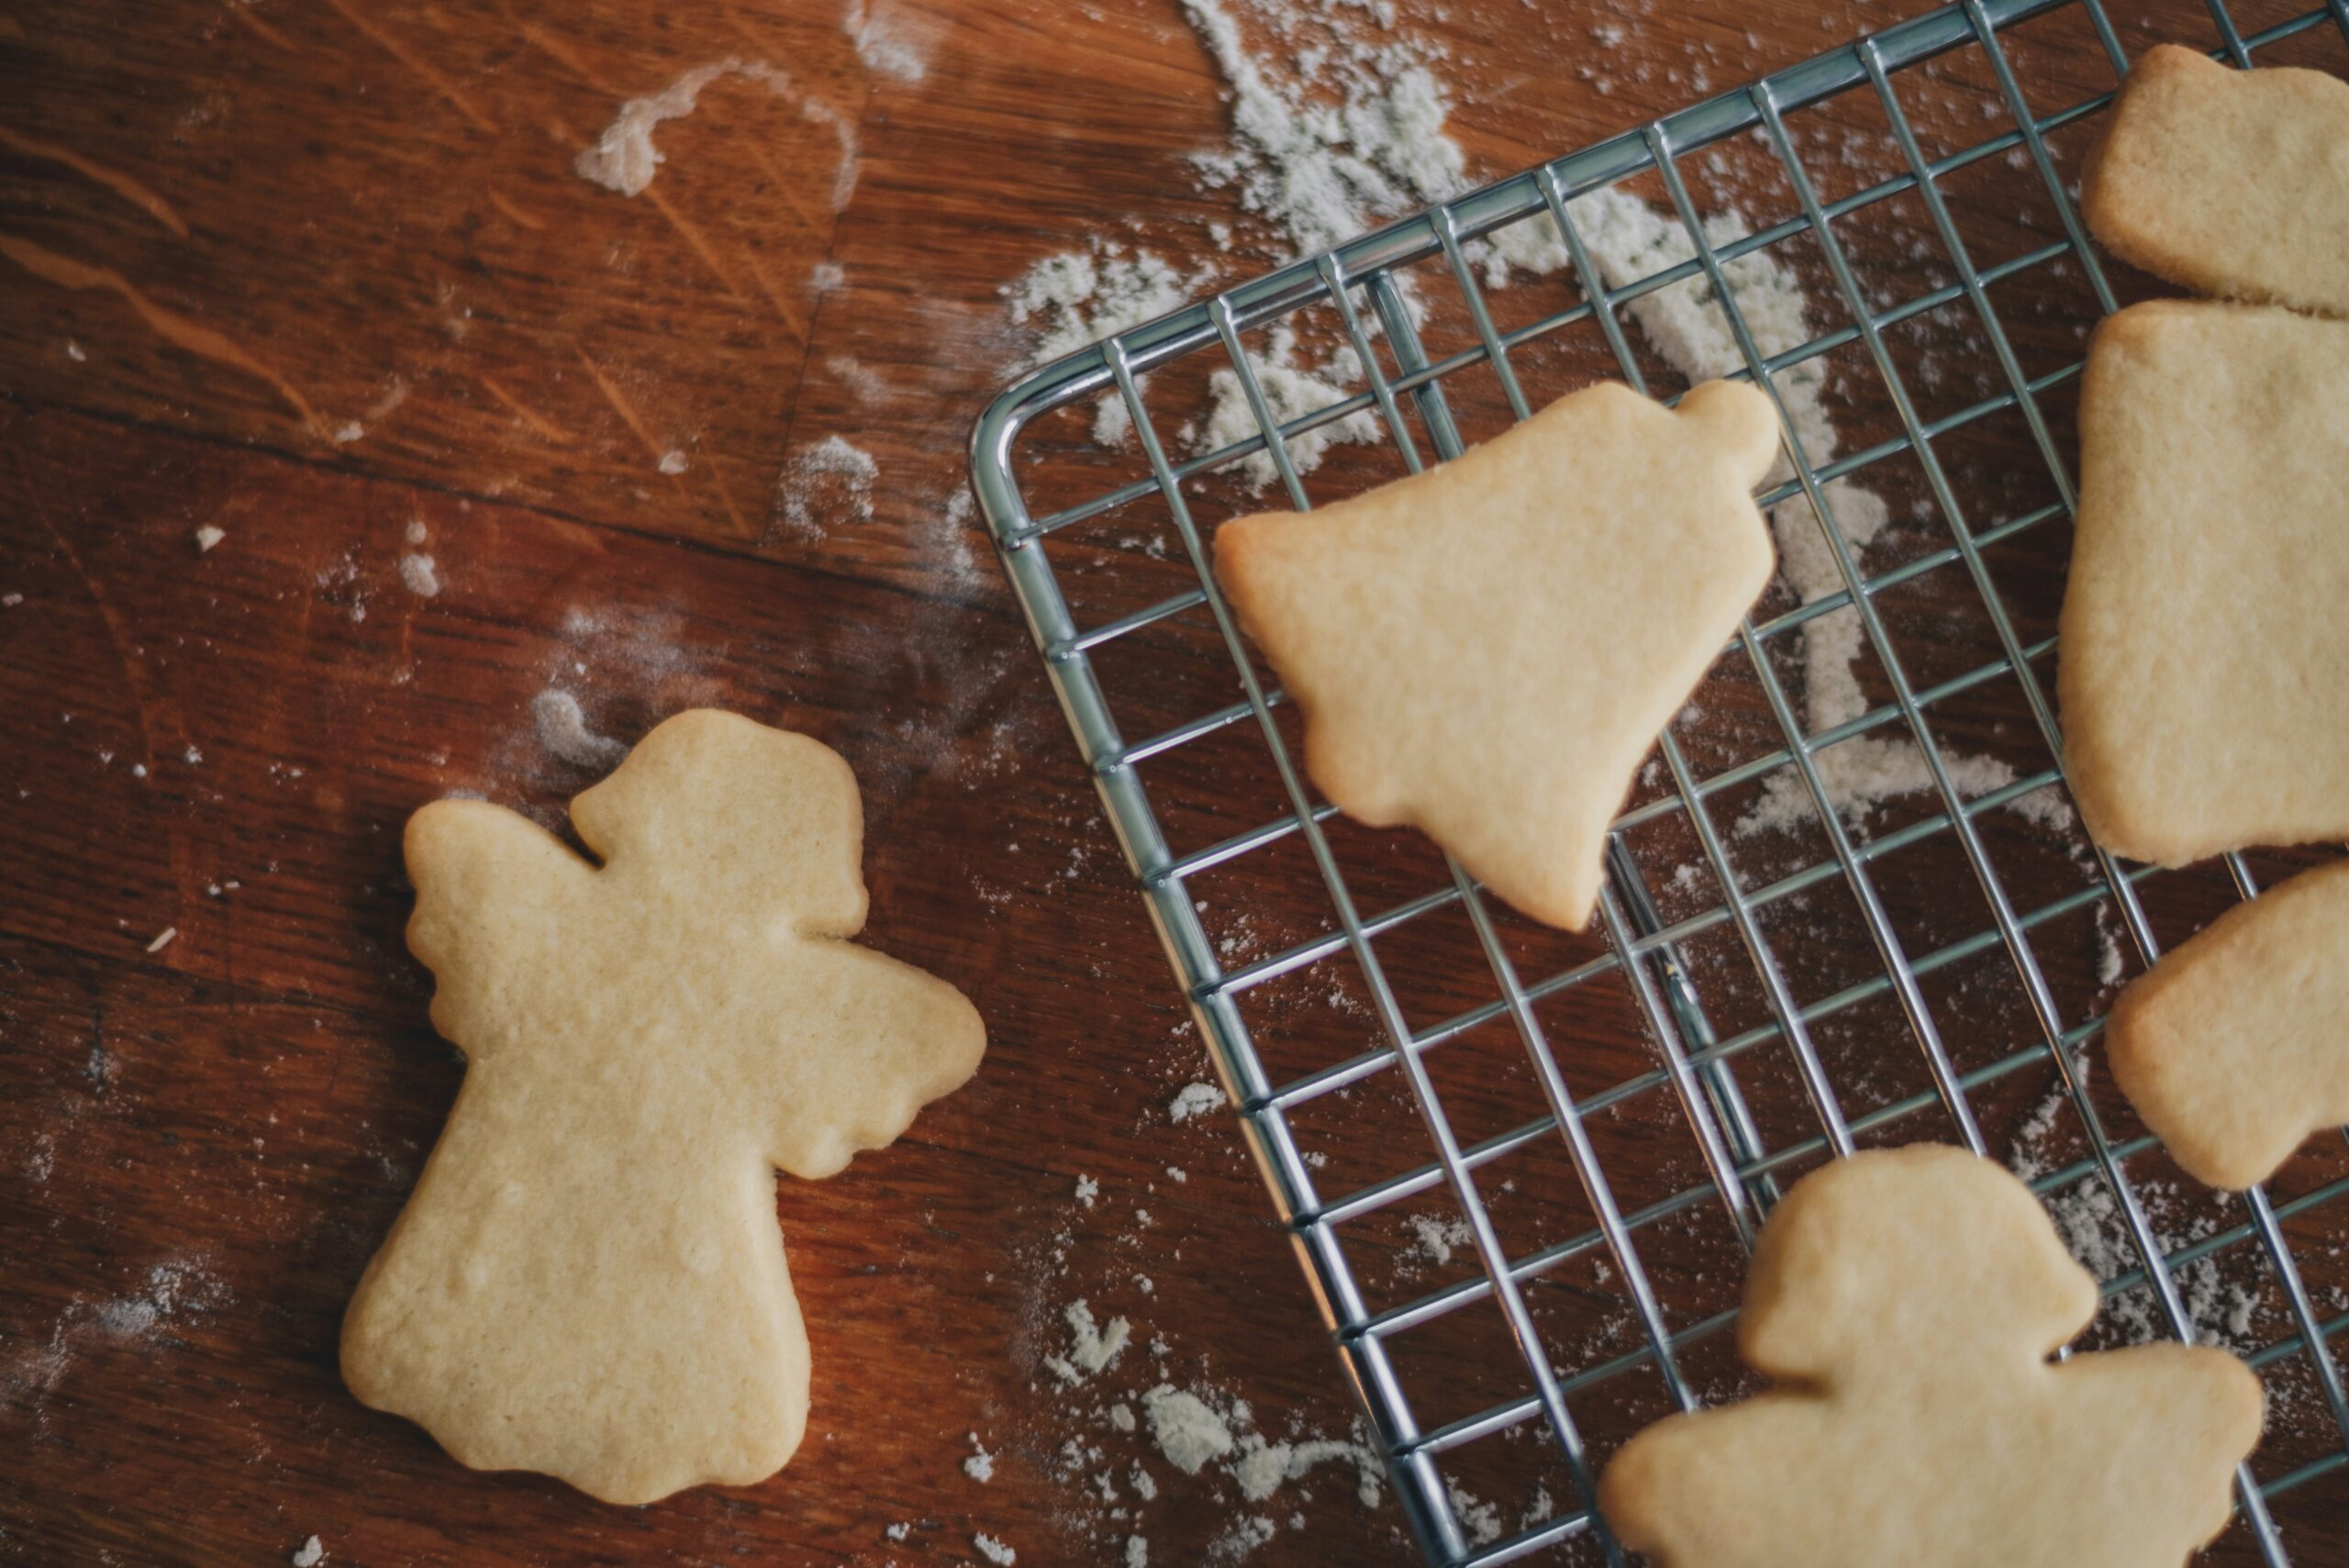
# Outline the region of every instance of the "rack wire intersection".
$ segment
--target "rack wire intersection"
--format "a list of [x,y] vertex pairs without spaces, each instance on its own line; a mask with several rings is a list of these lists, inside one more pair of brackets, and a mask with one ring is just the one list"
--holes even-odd
[[[2043,116],[2030,106],[2001,34],[2053,12],[2085,17],[2117,83],[2128,62],[2105,0],[1964,0],[1412,217],[1041,367],[990,406],[973,434],[973,484],[1061,704],[1391,1473],[1404,1515],[1431,1562],[1485,1568],[1573,1541],[1613,1562],[1622,1555],[1591,1501],[1594,1467],[1576,1410],[1598,1387],[1639,1373],[1658,1377],[1670,1408],[1698,1402],[1685,1361],[1734,1320],[1733,1307],[1676,1320],[1642,1263],[1642,1237],[1709,1205],[1747,1244],[1784,1176],[1920,1114],[1941,1113],[1954,1139],[1987,1151],[1973,1098],[2013,1073],[2050,1066],[2085,1134],[2086,1156],[2033,1180],[2043,1193],[2100,1177],[2115,1201],[2134,1262],[2102,1283],[2106,1295],[2150,1288],[2164,1329],[2195,1338],[2180,1271],[2239,1246],[2265,1259],[2288,1332],[2246,1358],[2256,1369],[2303,1357],[2339,1444],[2280,1474],[2238,1473],[2239,1513],[2263,1562],[2288,1562],[2267,1499],[2349,1462],[2349,1403],[2331,1345],[2349,1313],[2321,1318],[2286,1223],[2349,1193],[2348,1175],[2283,1200],[2246,1194],[2240,1221],[2165,1250],[2126,1168],[2153,1140],[2109,1136],[2076,1054],[2102,1021],[2058,997],[2033,936],[2086,908],[2109,911],[2141,964],[2160,951],[2140,890],[2152,873],[2096,851],[2088,884],[2042,904],[2016,900],[1984,831],[1989,816],[2061,781],[2061,739],[2048,689],[2053,638],[2025,640],[1987,556],[2002,542],[2070,515],[2073,482],[2043,405],[2080,366],[2029,374],[1991,295],[2007,278],[2046,264],[2076,264],[2103,313],[2118,304],[2049,149],[2049,139],[2109,105],[2108,91]],[[1511,358],[1556,335],[1598,332],[1631,385],[1649,384],[1619,316],[1634,300],[1694,279],[1722,306],[1749,378],[1780,405],[1786,373],[1845,348],[1859,352],[1899,424],[1887,440],[1815,462],[1787,422],[1792,476],[1758,496],[1765,507],[1803,497],[1820,518],[1843,588],[1742,629],[1721,659],[1749,667],[1780,737],[1768,752],[1707,775],[1669,728],[1658,742],[1667,787],[1617,821],[1600,908],[1605,950],[1559,973],[1526,979],[1496,906],[1454,863],[1436,888],[1380,909],[1359,903],[1268,687],[1217,588],[1197,487],[1219,470],[1269,461],[1293,506],[1309,504],[1293,444],[1341,421],[1372,418],[1408,471],[1462,450],[1446,381],[1478,368],[1496,377],[1515,417],[1530,410]],[[1193,580],[1173,596],[1080,627],[1050,554],[1056,534],[1155,498],[1170,517]],[[1286,803],[1273,821],[1178,852],[1142,780],[1145,767],[1188,746],[1253,727]],[[1204,610],[1241,694],[1137,741],[1125,738],[1097,655],[1124,639]],[[1387,1071],[1399,1072],[1429,1142],[1419,1164],[1349,1192],[1326,1195],[1291,1124],[1303,1106]],[[1356,964],[1377,1026],[1370,1049],[1281,1082],[1251,1032],[1249,994],[1333,958]],[[1329,907],[1319,935],[1227,970],[1195,885],[1293,840],[1303,844]],[[1399,1305],[1375,1309],[1339,1233],[1348,1223],[1434,1191],[1455,1202],[1478,1273]],[[1397,1346],[1417,1329],[1481,1301],[1498,1307],[1517,1358],[1520,1391],[1462,1418],[1423,1425]],[[1022,438],[1044,416],[1109,396],[1130,414],[1149,473],[1037,516],[1028,505]],[[1847,723],[1808,734],[1767,652],[1773,640],[1846,607],[1855,612],[1890,697]],[[1575,1496],[1498,1540],[1472,1529],[1445,1469],[1461,1451],[1526,1428],[1547,1433]],[[1816,242],[1849,323],[1777,354],[1764,353],[1724,269],[1797,234]],[[1996,658],[1937,683],[1913,681],[1878,602],[1900,584],[1953,568],[1970,582],[1997,641]],[[1918,464],[1948,542],[1871,577],[1836,519],[1834,483],[1898,455]],[[1503,1025],[1515,1034],[1541,1097],[1531,1120],[1476,1140],[1456,1132],[1431,1070],[1430,1053],[1478,1028]],[[1936,810],[1865,840],[1831,807],[1819,754],[1871,730],[1912,739],[1929,767]],[[1546,1005],[1607,975],[1623,984],[1655,1051],[1653,1067],[1578,1099],[1543,1022]],[[1438,909],[1464,915],[1497,998],[1431,1025],[1414,1024],[1377,943]],[[2060,215],[2061,237],[1995,266],[1977,266],[1941,193],[1952,174],[1994,156],[2017,161]],[[1996,680],[2019,686],[2047,764],[1967,799],[1927,712]],[[1562,1139],[1593,1223],[1581,1234],[1514,1256],[1493,1222],[1478,1174],[1524,1147]],[[1789,767],[1816,811],[1827,854],[1758,888],[1741,878],[1715,814],[1725,795]],[[1685,261],[1609,288],[1578,231],[1571,203],[1641,176],[1659,182],[1694,250]],[[1905,319],[1962,301],[1977,313],[2002,391],[1929,418],[1887,335]],[[1593,1137],[1594,1118],[1655,1092],[1674,1096],[1705,1179],[1627,1209]],[[1284,420],[1242,339],[1312,307],[1335,316],[1367,385]],[[1877,972],[1823,996],[1798,998],[1766,917],[1776,905],[1839,884],[1855,903]],[[1872,299],[1831,219],[1913,193],[1956,281],[1888,305]],[[1912,953],[1878,882],[1890,857],[1936,839],[1955,848],[1992,918],[1974,935]],[[1930,1087],[1848,1115],[1813,1030],[1854,1008],[1888,1004],[1921,1053]],[[1904,167],[1866,189],[1823,201],[1788,129],[1787,117],[1850,93],[1879,103]],[[1547,221],[1565,242],[1579,303],[1507,331],[1497,327],[1475,265],[1480,242],[1514,224]],[[1547,1340],[1525,1299],[1528,1287],[1569,1259],[1610,1264],[1637,1320],[1636,1344],[1582,1364]],[[1977,528],[1936,443],[1965,426],[2017,417],[2054,500]],[[1893,83],[1900,72],[1961,50],[1987,65],[2010,128],[1937,158],[1928,155]],[[1147,405],[1145,376],[1219,350],[1257,422],[1249,438],[1186,457],[1170,453]],[[2029,1006],[2025,1043],[1998,1059],[1961,1067],[1926,987],[1937,973],[2002,952]],[[1707,229],[1682,163],[1740,137],[1759,142],[1785,172],[1800,211],[1734,239]],[[1720,895],[1714,906],[1666,924],[1630,837],[1665,818],[1683,818]],[[1767,1016],[1722,1034],[1685,956],[1706,933],[1735,937]],[[1818,1130],[1769,1148],[1745,1104],[1735,1064],[1774,1072],[1761,1047],[1784,1048]],[[2243,31],[2224,0],[2208,0],[2221,57],[2248,67],[2261,50],[2329,25],[2349,42],[2349,0]],[[1474,338],[1455,352],[1430,357],[1403,276],[1453,284]],[[2228,857],[2235,891],[2256,895],[2252,869]]]

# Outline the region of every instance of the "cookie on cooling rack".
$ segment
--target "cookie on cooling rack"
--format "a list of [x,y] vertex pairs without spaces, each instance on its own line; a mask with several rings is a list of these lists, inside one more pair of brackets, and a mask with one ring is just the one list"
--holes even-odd
[[1691,390],[1674,411],[1611,382],[1579,390],[1457,460],[1313,512],[1264,514],[1224,523],[1214,539],[1217,577],[1305,716],[1307,771],[1337,806],[1364,824],[1419,827],[1508,904],[1544,922],[1579,931],[1588,923],[1602,879],[1605,837],[1643,756],[1767,584],[1776,557],[1752,494],[1777,452],[1777,426],[1769,400],[1749,385],[1716,381]]
[[2074,549],[2059,630],[2059,687],[2071,784],[2090,831],[2112,851],[2175,867],[2226,850],[2347,839],[2349,835],[2349,325],[2304,317],[2280,308],[2161,300],[2133,306],[2105,320],[2092,339],[2080,401],[2081,479]]
[[2090,231],[2117,256],[2172,282],[2211,295],[2285,304],[2349,317],[2349,84],[2320,71],[2287,68],[2233,71],[2189,49],[2162,44],[2137,60],[2123,85],[2107,137],[2091,158],[2081,191]]
[[2265,1180],[2311,1132],[2349,1121],[2349,861],[2298,875],[2252,902],[2233,907],[2130,984],[2112,1011],[2107,1029],[2109,1056],[2115,1079],[2144,1121],[2188,1173],[2213,1186],[2236,1191]]
[[1756,1247],[1738,1331],[1743,1359],[1783,1386],[1727,1407],[1670,1417],[1639,1432],[1605,1470],[1600,1509],[1621,1540],[1663,1568],[2177,1568],[2229,1520],[2232,1470],[2256,1444],[2264,1408],[2259,1379],[2225,1351],[2171,1343],[2048,1360],[2096,1314],[2097,1284],[2071,1259],[2031,1191],[2001,1167],[1951,1146],[1918,1145],[1838,1160],[1798,1182],[1768,1219]]

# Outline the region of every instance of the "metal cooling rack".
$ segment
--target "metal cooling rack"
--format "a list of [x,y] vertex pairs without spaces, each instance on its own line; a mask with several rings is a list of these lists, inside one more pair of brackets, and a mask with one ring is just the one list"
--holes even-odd
[[[2165,1252],[2123,1165],[2153,1141],[2109,1138],[2073,1054],[2102,1020],[2065,1018],[2032,940],[2050,920],[2106,902],[2144,964],[2159,952],[2138,888],[2150,873],[2096,851],[2094,884],[2051,904],[2020,907],[1983,843],[1984,815],[2061,779],[2061,740],[2041,671],[2053,642],[2023,643],[1983,552],[2000,539],[2070,513],[2073,482],[2040,405],[2079,364],[2029,377],[1988,293],[2005,275],[2073,257],[2104,313],[2117,302],[2049,151],[2048,136],[2106,107],[2109,92],[2042,117],[2026,101],[2000,32],[2052,12],[2083,14],[2118,81],[2128,62],[2104,0],[1965,0],[1474,194],[1051,363],[998,397],[973,435],[974,486],[1057,695],[1378,1442],[1409,1524],[1431,1561],[1482,1568],[1578,1538],[1614,1562],[1623,1555],[1592,1505],[1592,1466],[1571,1404],[1609,1379],[1651,1371],[1680,1408],[1696,1405],[1681,1358],[1733,1321],[1733,1310],[1673,1325],[1641,1261],[1642,1236],[1675,1214],[1716,1204],[1748,1244],[1780,1173],[1937,1105],[1976,1152],[1987,1149],[1968,1096],[2023,1067],[2053,1065],[2092,1153],[2034,1184],[2043,1193],[2099,1174],[2117,1201],[2137,1259],[2105,1292],[2151,1287],[2168,1329],[2195,1337],[2177,1271],[2230,1247],[2255,1244],[2288,1305],[2292,1332],[2247,1358],[2255,1368],[2305,1355],[2341,1446],[2266,1480],[2238,1471],[2239,1512],[2266,1562],[2288,1562],[2267,1498],[2349,1462],[2349,1401],[2329,1342],[2349,1318],[2321,1318],[2282,1222],[2349,1192],[2349,1177],[2284,1202],[2253,1190],[2243,1222]],[[1699,275],[1725,310],[1751,378],[1780,398],[1772,377],[1847,344],[1862,346],[1900,424],[1894,440],[1817,464],[1787,428],[1795,477],[1759,495],[1764,506],[1806,495],[1822,520],[1845,590],[1758,625],[1749,617],[1722,660],[1748,662],[1783,736],[1783,751],[1702,779],[1670,728],[1659,740],[1671,791],[1618,821],[1599,915],[1609,950],[1562,974],[1523,980],[1485,893],[1447,859],[1451,884],[1382,911],[1360,906],[1323,828],[1334,809],[1312,795],[1218,587],[1191,490],[1206,474],[1264,453],[1298,509],[1308,505],[1288,442],[1348,416],[1372,415],[1411,472],[1424,465],[1408,407],[1440,460],[1461,450],[1445,379],[1489,365],[1517,418],[1529,409],[1509,356],[1554,333],[1598,331],[1631,385],[1647,384],[1618,315],[1627,302]],[[1155,495],[1169,512],[1197,584],[1150,606],[1091,627],[1076,624],[1050,555],[1055,533]],[[1145,763],[1230,728],[1252,727],[1268,751],[1288,804],[1279,818],[1203,849],[1177,854],[1142,783]],[[1253,1042],[1242,1002],[1252,986],[1342,954],[1360,967],[1384,1040],[1364,1056],[1278,1083]],[[1094,656],[1109,644],[1204,606],[1243,695],[1140,740],[1127,739]],[[1348,1194],[1323,1195],[1289,1122],[1299,1106],[1391,1066],[1403,1074],[1432,1156],[1413,1170]],[[1330,924],[1321,936],[1227,973],[1189,884],[1300,838],[1327,895]],[[1458,1203],[1480,1275],[1375,1313],[1336,1234],[1341,1224],[1440,1187]],[[1505,1314],[1523,1391],[1461,1420],[1423,1427],[1395,1350],[1399,1339],[1471,1303],[1490,1300]],[[1446,1457],[1532,1422],[1545,1429],[1577,1491],[1559,1510],[1502,1539],[1474,1545],[1444,1481]],[[1023,433],[1043,416],[1108,395],[1123,400],[1149,474],[1040,517],[1023,496]],[[1836,729],[1807,735],[1764,648],[1768,639],[1844,606],[1854,606],[1893,699]],[[1924,689],[1911,682],[1874,597],[1893,583],[1948,565],[1962,568],[1996,632],[2002,656],[1983,670]],[[1426,1053],[1479,1023],[1505,1019],[1523,1046],[1544,1101],[1534,1123],[1464,1146],[1430,1077]],[[1856,842],[1827,799],[1815,758],[1828,746],[1875,728],[1913,737],[1931,770],[1939,812],[1871,842]],[[1852,324],[1775,356],[1763,355],[1722,271],[1739,257],[1800,233],[1817,241]],[[1621,975],[1662,1060],[1656,1069],[1576,1103],[1534,1005],[1608,974]],[[1374,941],[1440,906],[1464,909],[1500,1000],[1431,1029],[1413,1029]],[[1951,538],[1943,549],[1871,579],[1836,521],[1828,484],[1899,452],[1917,460]],[[1764,888],[1743,886],[1706,803],[1725,789],[1791,764],[1818,811],[1830,856]],[[1959,690],[2004,675],[2018,683],[2052,766],[1969,801],[1923,712]],[[1508,1256],[1480,1195],[1476,1173],[1503,1154],[1553,1134],[1563,1140],[1596,1224],[1586,1234],[1525,1256]],[[1772,901],[1829,881],[1849,888],[1881,972],[1821,1000],[1798,1004],[1759,915]],[[1709,1179],[1626,1213],[1595,1150],[1588,1118],[1632,1095],[1661,1089],[1676,1096]],[[2006,391],[1943,419],[1923,419],[1884,336],[1894,322],[1963,299],[1977,313]],[[1877,862],[1895,849],[1943,834],[1956,844],[1992,915],[1991,928],[1927,953],[1907,951],[1875,881]],[[1937,185],[1967,164],[2018,152],[2059,214],[2065,238],[1998,268],[1977,268]],[[1588,1253],[1611,1262],[1638,1317],[1640,1346],[1596,1364],[1559,1367],[1520,1287],[1564,1259]],[[1604,285],[1568,209],[1577,195],[1649,173],[1658,178],[1695,249],[1694,258],[1613,289]],[[1363,367],[1367,389],[1280,423],[1241,337],[1310,306],[1334,310]],[[2027,515],[1974,531],[1933,443],[1962,424],[2017,413],[2059,499]],[[1847,1118],[1811,1029],[1840,1011],[1879,998],[1893,1004],[1925,1058],[1932,1090]],[[1959,1072],[1920,981],[1963,958],[2004,951],[2027,997],[2036,1039],[2001,1061]],[[1888,307],[1870,301],[1829,220],[1910,191],[1921,201],[1957,283]],[[1519,329],[1497,330],[1471,262],[1478,239],[1545,215],[1565,239],[1582,302]],[[1874,95],[1907,166],[1892,179],[1823,204],[1789,136],[1786,116],[1848,94]],[[1892,85],[1899,72],[1955,50],[1976,50],[1993,74],[2010,129],[1939,159],[1927,157]],[[1760,140],[1790,179],[1800,215],[1732,240],[1708,237],[1680,161],[1740,136]],[[1143,377],[1202,354],[1234,371],[1258,425],[1251,438],[1186,460],[1171,457],[1152,423]],[[1722,899],[1711,911],[1665,926],[1624,839],[1641,824],[1685,813]],[[1731,1060],[1769,1041],[1787,1045],[1820,1128],[1816,1137],[1766,1150],[1746,1113]],[[1718,927],[1733,930],[1764,990],[1768,1021],[1722,1039],[1680,954],[1693,936]],[[1440,262],[1475,328],[1473,345],[1431,361],[1397,277],[1420,261]],[[2349,0],[2246,33],[2222,0],[2208,0],[2221,55],[2243,66],[2278,40],[2329,25],[2349,40]],[[2256,895],[2251,869],[2229,856],[2235,890]]]

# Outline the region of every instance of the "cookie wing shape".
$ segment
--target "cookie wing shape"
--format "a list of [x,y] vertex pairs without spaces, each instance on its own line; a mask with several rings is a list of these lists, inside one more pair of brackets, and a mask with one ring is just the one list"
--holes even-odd
[[964,1082],[984,1051],[984,1029],[969,1003],[946,983],[847,940],[863,923],[860,804],[847,764],[818,742],[718,712],[687,712],[656,728],[612,776],[573,801],[573,817],[597,866],[521,817],[479,801],[435,802],[411,818],[405,847],[417,897],[409,944],[435,974],[434,1023],[469,1056],[459,1099],[406,1207],[362,1278],[343,1325],[345,1382],[363,1403],[416,1419],[466,1465],[549,1473],[607,1502],[646,1503],[690,1485],[763,1480],[786,1462],[802,1435],[808,1404],[809,1352],[775,1220],[774,1170],[818,1178],[901,1134],[921,1105]]
[[1628,793],[1637,765],[1769,580],[1774,551],[1751,495],[1776,452],[1777,428],[1767,398],[1748,385],[1716,382],[1691,390],[1674,412],[1612,382],[1582,389],[1455,461],[1308,514],[1264,514],[1225,523],[1215,538],[1217,573],[1241,618],[1305,714],[1307,771],[1339,808],[1372,827],[1418,826],[1512,906],[1547,923],[1578,930],[1587,923],[1601,880],[1605,830]]
[[2283,68],[2235,71],[2181,46],[2162,45],[2137,60],[2121,89],[2110,132],[2089,161],[2082,201],[2092,233],[2116,255],[2161,277],[2203,293],[2349,315],[2349,84],[2320,71]]
[[2095,1315],[2098,1295],[2027,1188],[1998,1166],[1952,1147],[1920,1145],[1840,1160],[1800,1181],[1766,1221],[1754,1255],[1739,1331],[1742,1355],[1780,1386],[1734,1406],[1670,1417],[1637,1433],[1603,1473],[1599,1504],[1620,1539],[1662,1568],[2177,1568],[2229,1519],[2231,1471],[2258,1440],[2264,1404],[2258,1378],[2224,1351],[2170,1344],[2047,1360]]
[[2349,861],[2296,875],[2253,902],[2238,906],[2165,957],[2123,992],[2108,1022],[2107,1038],[2113,1075],[2141,1117],[2192,1176],[2213,1186],[2237,1191],[2266,1179],[2312,1131],[2349,1121]]
[[2349,836],[2349,325],[2310,319],[2279,308],[2165,301],[2135,306],[2105,320],[2091,342],[2081,401],[2081,484],[2074,550],[2060,625],[2059,686],[2071,784],[2088,827],[2100,842],[2130,857],[2172,866],[2247,845],[2300,843]]

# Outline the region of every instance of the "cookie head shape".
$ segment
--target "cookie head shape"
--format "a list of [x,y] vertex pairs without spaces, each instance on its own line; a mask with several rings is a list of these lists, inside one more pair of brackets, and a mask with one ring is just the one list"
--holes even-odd
[[1717,381],[1694,388],[1671,410],[1613,382],[1584,388],[1453,462],[1312,512],[1263,514],[1225,523],[1215,536],[1216,573],[1241,619],[1305,715],[1307,772],[1335,806],[1367,825],[1419,827],[1510,905],[1540,920],[1576,930],[1587,925],[1602,879],[1605,836],[1649,747],[1723,648],[1773,570],[1769,533],[1751,497],[1777,451],[1777,423],[1767,397],[1748,385]]
[[726,714],[694,711],[659,726],[610,778],[574,801],[574,822],[598,865],[521,817],[478,800],[437,801],[410,819],[405,848],[417,901],[408,941],[436,976],[433,1021],[469,1058],[458,1101],[406,1207],[362,1278],[343,1325],[345,1382],[363,1403],[414,1418],[468,1466],[541,1471],[607,1501],[641,1504],[699,1483],[748,1484],[774,1473],[800,1441],[808,1405],[809,1351],[776,1223],[774,1171],[818,1179],[901,1134],[922,1105],[967,1080],[984,1050],[984,1030],[971,1004],[946,983],[849,940],[863,920],[860,806],[847,765],[820,743]]
[[2108,1051],[2115,1079],[2146,1124],[2189,1174],[2212,1186],[2236,1191],[2266,1180],[2313,1132],[2349,1121],[2349,862],[2339,862],[2294,876],[2255,900],[2234,906],[2130,984],[2113,1008],[2107,1029]]
[[2349,316],[2349,83],[2323,71],[2279,67],[2236,71],[2188,48],[2164,43],[2139,57],[2123,83],[2104,139],[2091,156],[2082,183],[2082,206],[2092,234],[2117,256],[2158,276],[2205,294]]
[[2221,1350],[2169,1344],[2048,1359],[2097,1309],[2095,1283],[2069,1258],[2035,1198],[2004,1169],[1957,1149],[1925,1145],[1859,1153],[1806,1176],[1769,1217],[1754,1255],[1739,1335],[1746,1359],[1777,1386],[1735,1405],[1670,1417],[1637,1433],[1603,1473],[1600,1509],[1622,1542],[1662,1568],[2176,1568],[2228,1522],[2232,1470],[2257,1441],[2264,1403],[2257,1377]]

